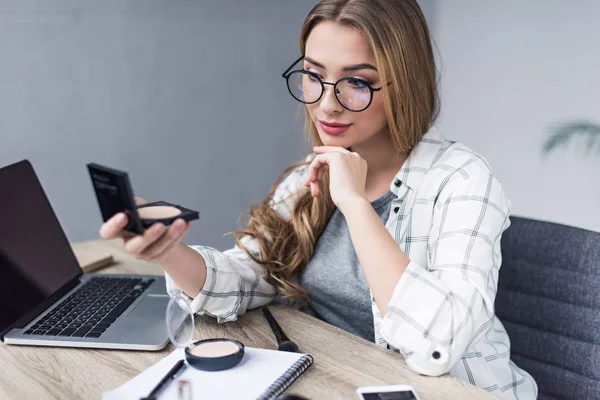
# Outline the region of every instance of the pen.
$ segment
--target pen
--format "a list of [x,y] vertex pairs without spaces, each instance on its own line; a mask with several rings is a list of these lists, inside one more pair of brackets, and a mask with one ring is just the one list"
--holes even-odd
[[147,397],[142,398],[141,400],[156,400],[156,395],[161,388],[166,385],[167,382],[174,378],[178,371],[182,369],[185,365],[184,360],[179,360],[161,380],[154,388]]

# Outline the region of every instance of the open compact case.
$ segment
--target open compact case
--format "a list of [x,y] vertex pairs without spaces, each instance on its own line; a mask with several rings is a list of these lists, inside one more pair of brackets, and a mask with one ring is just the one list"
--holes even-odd
[[217,371],[231,368],[235,366],[243,359],[245,351],[244,345],[237,340],[224,338],[214,338],[202,340],[193,340],[194,330],[195,330],[194,315],[188,299],[179,291],[175,291],[171,297],[166,310],[166,327],[171,341],[177,348],[184,348],[186,363],[192,367],[200,370],[209,371]]
[[124,229],[137,234],[141,234],[154,223],[161,223],[168,227],[178,218],[188,221],[199,219],[199,212],[177,205],[162,201],[158,201],[141,205],[136,205],[132,187],[127,173],[94,163],[89,163],[87,165],[102,215],[105,222],[120,212],[124,212],[128,217],[129,224]]

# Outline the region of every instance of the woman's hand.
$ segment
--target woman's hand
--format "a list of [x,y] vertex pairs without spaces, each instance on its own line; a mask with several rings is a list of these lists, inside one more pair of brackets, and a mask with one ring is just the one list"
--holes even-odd
[[[103,239],[112,239],[120,237],[123,241],[124,247],[126,251],[136,257],[137,259],[160,263],[165,260],[170,253],[187,233],[191,227],[191,222],[187,222],[182,219],[176,219],[168,229],[163,223],[155,223],[142,234],[138,235],[124,230],[128,223],[128,217],[122,212],[115,215],[101,226],[99,233]],[[137,205],[141,205],[148,202],[144,199],[137,197],[135,199]]]
[[330,181],[329,186],[331,196],[334,203],[342,213],[345,206],[353,201],[366,199],[366,195],[365,191],[367,170],[367,163],[357,152],[351,152],[343,147],[329,146],[318,146],[313,148],[317,155],[312,162],[309,167],[308,179],[305,185],[310,186],[312,195],[316,197],[320,194],[320,181],[325,170],[329,170]]

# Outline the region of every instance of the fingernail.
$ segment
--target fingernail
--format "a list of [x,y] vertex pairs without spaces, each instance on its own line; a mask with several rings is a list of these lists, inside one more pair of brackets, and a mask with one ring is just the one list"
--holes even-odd
[[162,225],[159,224],[152,227],[152,232],[154,235],[158,235],[162,230]]

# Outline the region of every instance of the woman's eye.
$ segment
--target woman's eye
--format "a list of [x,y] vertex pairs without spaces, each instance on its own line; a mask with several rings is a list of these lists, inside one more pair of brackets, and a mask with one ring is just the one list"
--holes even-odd
[[351,86],[358,88],[364,88],[368,86],[366,82],[360,79],[356,78],[349,78],[348,81]]
[[307,73],[308,79],[312,81],[318,81],[319,79],[323,79],[320,76],[314,73]]

